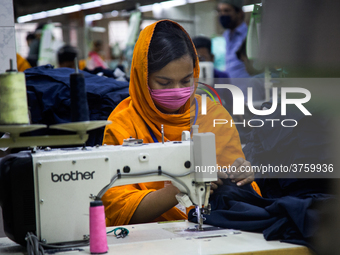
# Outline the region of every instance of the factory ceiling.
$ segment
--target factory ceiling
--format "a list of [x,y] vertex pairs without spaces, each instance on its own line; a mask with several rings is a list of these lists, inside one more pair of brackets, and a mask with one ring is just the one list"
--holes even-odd
[[[43,11],[46,11],[59,8],[62,8],[66,6],[71,6],[73,5],[87,3],[94,0],[30,0],[32,1],[24,0],[13,0],[15,18],[29,14],[36,13]],[[152,4],[159,1],[151,0],[124,0],[126,1],[119,2],[112,4],[103,6],[96,8],[85,10],[85,12],[90,14],[92,13],[105,12],[115,10],[130,10],[135,9],[137,3],[144,5]]]
[[[66,6],[71,6],[73,5],[87,3],[94,0],[13,0],[15,20],[19,17],[24,15],[46,11],[58,8],[62,8]],[[161,2],[156,0],[126,0],[115,3],[101,6],[96,8],[84,10],[85,14],[89,14],[101,12],[108,12],[114,10],[127,10],[127,11],[135,9],[137,4],[140,4],[141,6]],[[260,0],[245,0],[244,3],[247,4],[251,4],[261,2]],[[218,2],[218,0],[210,0],[208,1]],[[105,0],[108,1],[114,1],[112,0]]]

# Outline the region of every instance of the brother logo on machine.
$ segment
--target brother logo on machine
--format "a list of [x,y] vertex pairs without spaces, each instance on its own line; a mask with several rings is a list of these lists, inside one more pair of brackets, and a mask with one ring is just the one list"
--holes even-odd
[[86,180],[93,179],[93,174],[94,176],[95,171],[89,172],[88,171],[83,173],[81,172],[76,171],[76,172],[71,171],[70,173],[55,174],[52,171],[51,174],[51,180],[54,182],[60,182],[64,181],[66,182],[71,181]]

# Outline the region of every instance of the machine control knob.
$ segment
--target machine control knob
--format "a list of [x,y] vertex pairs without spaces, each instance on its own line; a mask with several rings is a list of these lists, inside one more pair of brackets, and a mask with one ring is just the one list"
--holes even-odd
[[129,173],[130,171],[130,167],[128,166],[124,166],[123,171],[125,173]]

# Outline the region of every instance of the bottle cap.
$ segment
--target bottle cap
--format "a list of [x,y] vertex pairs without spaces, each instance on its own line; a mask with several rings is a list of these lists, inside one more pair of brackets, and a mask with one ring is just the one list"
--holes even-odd
[[97,200],[90,202],[90,207],[102,206],[103,204],[101,200]]

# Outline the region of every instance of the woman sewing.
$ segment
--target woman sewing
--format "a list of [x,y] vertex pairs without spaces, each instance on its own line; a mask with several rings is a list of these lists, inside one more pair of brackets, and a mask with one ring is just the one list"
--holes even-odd
[[[194,93],[195,87],[193,80],[199,78],[199,66],[197,54],[190,37],[180,25],[169,20],[163,20],[154,23],[143,30],[140,35],[134,49],[130,78],[130,97],[122,101],[114,110],[108,118],[112,123],[105,128],[103,144],[114,145],[121,145],[124,139],[131,137],[139,139],[143,139],[144,143],[151,143],[161,141],[161,125],[163,125],[165,141],[180,141],[182,131],[190,131],[190,124],[193,120],[196,107],[200,108],[200,97]],[[102,198],[105,207],[106,221],[107,226],[122,225],[158,221],[188,219],[186,213],[175,207],[178,203],[175,197],[180,191],[169,182],[151,182],[120,186],[109,189]],[[241,166],[250,166],[249,162],[245,160],[241,147],[239,136],[235,126],[220,125],[213,128],[212,119],[231,119],[229,113],[219,104],[215,105],[207,99],[207,115],[196,118],[196,123],[199,127],[199,132],[214,132],[216,137],[216,146],[217,162],[221,167],[230,165],[239,170]],[[251,183],[256,190],[256,184],[252,183],[254,178],[252,173],[239,173],[230,174],[229,178],[239,186]],[[218,185],[222,185],[222,180],[212,184],[212,189],[217,189]]]

